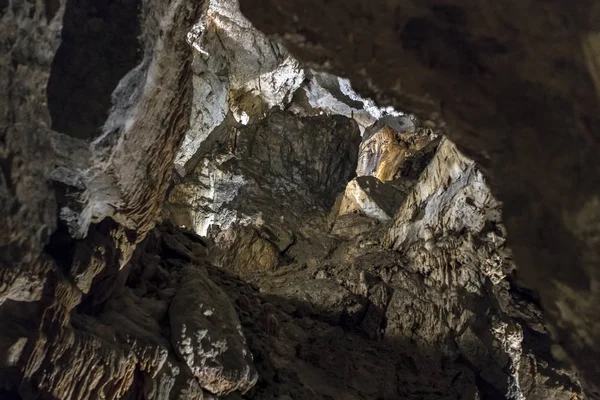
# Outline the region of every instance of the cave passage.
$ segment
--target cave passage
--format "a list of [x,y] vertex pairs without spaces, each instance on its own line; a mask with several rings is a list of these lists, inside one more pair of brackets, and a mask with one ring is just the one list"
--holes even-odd
[[[427,2],[389,2],[282,0],[0,0],[0,65],[0,117],[0,274],[0,400],[58,399],[238,400],[361,399],[564,400],[599,399],[595,339],[600,336],[598,312],[600,207],[593,129],[598,107],[590,76],[580,76],[600,48],[600,36],[561,28],[560,24],[588,26],[547,2],[535,12],[526,4],[507,12],[502,5],[453,6]],[[588,54],[577,54],[582,36],[589,37]]]

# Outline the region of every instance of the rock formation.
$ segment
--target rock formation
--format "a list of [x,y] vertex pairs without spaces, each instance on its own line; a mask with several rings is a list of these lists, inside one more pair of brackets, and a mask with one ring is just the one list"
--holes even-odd
[[429,0],[416,3],[407,1],[386,2],[376,7],[364,0],[343,1],[241,0],[242,11],[264,33],[276,35],[292,54],[312,67],[349,78],[364,93],[383,103],[413,112],[423,117],[438,113],[448,124],[448,134],[468,156],[475,160],[486,175],[495,194],[504,204],[506,225],[523,282],[539,295],[560,348],[556,353],[570,358],[582,373],[591,392],[600,397],[600,368],[597,363],[600,333],[597,286],[600,262],[598,236],[600,173],[596,167],[600,126],[598,117],[599,97],[598,39],[600,7],[594,1],[584,1],[574,8],[572,2],[558,1],[542,5],[532,1],[481,2],[473,0],[458,4]]
[[462,6],[398,1],[375,7],[362,1],[219,0],[119,1],[0,1],[0,234],[0,399],[281,399],[599,399],[597,283],[598,279],[598,144],[598,8],[586,0],[577,9],[560,1],[539,6],[529,2],[506,5],[470,1]]

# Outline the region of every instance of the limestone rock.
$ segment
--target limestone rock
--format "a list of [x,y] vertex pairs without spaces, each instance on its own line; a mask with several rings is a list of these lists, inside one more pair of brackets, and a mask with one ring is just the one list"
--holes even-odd
[[336,198],[353,175],[360,138],[356,124],[350,119],[339,116],[299,117],[289,112],[273,111],[264,121],[231,130],[225,143],[216,143],[208,159],[172,189],[168,206],[177,224],[190,227],[200,234],[209,233],[222,248],[221,252],[214,252],[213,262],[237,272],[250,271],[255,267],[259,270],[273,269],[279,262],[279,257],[304,240],[309,240],[315,233],[312,227],[326,224],[327,215]]
[[[598,174],[595,168],[597,119],[597,8],[584,1],[577,10],[567,3],[502,5],[473,2],[457,6],[399,1],[374,7],[359,0],[315,2],[241,0],[246,12],[266,34],[277,32],[294,55],[254,27],[240,12],[236,0],[99,2],[94,0],[34,2],[28,0],[0,2],[0,112],[0,397],[69,399],[289,399],[312,398],[385,399],[584,398],[578,375],[571,371],[569,357],[575,357],[590,396],[596,398],[597,352]],[[415,113],[410,114],[377,105],[365,95]],[[351,81],[314,68],[350,77]]]
[[355,120],[359,126],[362,134],[366,128],[371,126],[386,115],[399,116],[404,114],[389,107],[384,108],[376,106],[372,99],[363,98],[352,89],[350,82],[346,79],[321,72],[311,71],[306,73],[305,83],[296,92],[293,100],[287,109],[299,115],[320,115],[324,113],[332,115],[342,115]]
[[330,234],[347,239],[350,239],[360,234],[374,230],[377,223],[377,221],[364,215],[351,213],[351,214],[340,215],[336,217],[335,221]]
[[214,129],[223,123],[228,124],[227,115],[231,113],[238,124],[257,123],[271,107],[282,107],[291,101],[292,96],[304,79],[304,70],[297,61],[288,54],[285,48],[270,40],[253,26],[241,13],[237,1],[229,0],[210,0],[203,18],[195,24],[188,38],[196,50],[192,64],[193,76],[193,101],[189,128],[175,160],[176,167],[183,176],[186,172],[186,163],[191,159]]
[[436,139],[436,135],[427,129],[420,128],[414,120],[407,116],[397,117],[389,115],[378,120],[366,130],[361,144],[357,172],[357,176],[374,176],[383,181],[389,181],[394,179],[413,154],[422,149]]
[[228,269],[237,274],[245,275],[257,272],[263,272],[275,269],[280,264],[280,254],[276,245],[268,239],[263,237],[256,231],[249,227],[232,227],[218,234],[216,240],[217,248],[213,250],[211,257],[212,261],[217,265]]
[[316,318],[321,319],[334,325],[339,325],[344,323],[351,324],[354,319],[360,320],[365,311],[364,301],[360,298],[342,286],[331,280],[327,279],[319,279],[314,281],[308,281],[297,284],[291,284],[283,289],[275,292],[285,298],[294,299],[301,299],[309,303],[313,310],[321,310],[315,313]]
[[41,251],[56,226],[57,204],[47,173],[52,169],[51,146],[48,134],[51,122],[46,100],[46,88],[54,55],[60,43],[56,33],[60,28],[65,2],[56,2],[54,7],[46,14],[44,5],[37,6],[32,2],[8,3],[2,6],[0,17],[0,42],[3,49],[0,59],[0,160],[2,167],[0,178],[0,269],[12,268],[10,275],[35,275]]
[[[52,135],[59,160],[56,171],[47,170],[60,185],[66,185],[66,193],[58,197],[63,221],[68,223],[75,238],[84,237],[90,224],[109,216],[128,229],[138,230],[138,241],[153,227],[161,211],[163,196],[170,182],[174,157],[189,124],[191,94],[191,47],[186,41],[187,32],[201,13],[204,2],[196,2],[191,8],[181,2],[174,4],[158,4],[149,6],[149,12],[140,16],[137,7],[130,5],[117,11],[112,7],[88,13],[84,11],[87,3],[69,4],[64,23],[69,39],[63,42],[53,65],[50,88],[53,92],[49,99],[56,129],[65,135]],[[98,57],[96,80],[88,85],[86,76],[80,77],[68,63],[79,64],[89,62],[89,52],[84,48],[86,35],[98,38],[104,51]],[[59,102],[71,95],[80,95],[78,91],[85,87],[102,97],[95,100],[85,112],[78,112],[79,102],[73,101],[61,106]],[[78,154],[66,160],[59,154],[67,148],[77,149]],[[78,32],[78,26],[89,25],[101,31]],[[157,20],[161,24],[167,35],[155,35]],[[128,23],[101,22],[102,18],[117,18]],[[74,89],[71,84],[80,80],[82,87]],[[114,38],[121,38],[120,46],[113,46]],[[82,122],[74,118],[69,123],[68,116],[80,116]],[[140,38],[143,51],[138,52]],[[115,59],[123,61],[113,66]],[[85,132],[75,126],[85,126]]]
[[358,217],[352,217],[348,214],[358,214],[383,222],[390,221],[416,182],[418,177],[428,164],[440,141],[427,129],[417,128],[416,122],[409,117],[386,115],[371,126],[367,128],[360,147],[357,171],[358,177],[348,183],[344,194],[335,205],[333,212],[334,221],[332,231],[337,235],[351,237],[361,232],[370,230],[369,223]]
[[[171,202],[180,205],[187,199],[187,211],[180,206],[172,213],[179,224],[188,226],[201,234],[206,234],[211,223],[225,229],[233,222],[250,217],[256,221],[259,215],[263,222],[256,222],[278,231],[285,231],[286,227],[299,225],[303,214],[313,211],[314,206],[321,209],[330,207],[336,196],[350,179],[355,163],[359,137],[357,128],[351,121],[343,117],[316,117],[302,118],[286,112],[274,112],[265,121],[228,131],[223,144],[216,144],[213,148],[211,159],[200,165],[190,177],[184,180],[171,191]],[[283,202],[275,208],[268,209],[271,198],[279,198]]]
[[260,30],[278,37],[296,58],[314,68],[350,78],[359,93],[402,110],[408,110],[425,119],[438,112],[448,124],[448,136],[470,157],[476,161],[488,179],[495,195],[504,205],[506,226],[511,240],[521,279],[538,293],[557,339],[561,341],[586,380],[590,394],[599,392],[600,368],[595,361],[598,357],[599,317],[597,306],[600,257],[598,243],[599,219],[600,173],[596,167],[600,126],[597,112],[599,105],[597,51],[600,9],[594,1],[585,2],[575,9],[567,0],[541,5],[530,2],[483,3],[473,0],[458,5],[429,0],[415,4],[409,1],[386,2],[379,8],[364,0],[321,2],[241,0],[241,10]]
[[359,212],[371,218],[382,221],[388,221],[395,213],[404,199],[403,193],[392,185],[386,182],[382,182],[378,179],[374,177],[364,176],[360,176],[349,183],[346,188],[339,211],[340,216],[355,212]]
[[172,343],[178,354],[186,363],[203,388],[215,394],[224,395],[237,390],[245,392],[256,384],[257,374],[252,364],[252,355],[246,346],[239,320],[226,295],[197,267],[191,267],[183,271],[182,283],[170,306],[169,317],[171,325]]

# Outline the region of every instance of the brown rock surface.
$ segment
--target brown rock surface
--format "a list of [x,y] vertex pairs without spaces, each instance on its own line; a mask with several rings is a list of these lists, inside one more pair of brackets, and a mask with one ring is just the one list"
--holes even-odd
[[[313,398],[500,398],[527,399],[542,395],[549,399],[578,398],[582,395],[576,376],[551,353],[552,341],[540,308],[515,281],[512,254],[507,247],[499,202],[492,196],[482,176],[473,163],[458,152],[452,143],[444,139],[433,158],[409,192],[391,225],[373,226],[336,245],[330,254],[309,263],[296,262],[272,271],[248,277],[259,287],[258,297],[268,303],[259,308],[252,292],[246,292],[236,300],[251,348],[256,357],[260,380],[249,396],[255,398],[276,398],[280,392]],[[273,369],[288,371],[284,380]]]
[[558,1],[541,4],[531,1],[482,2],[473,0],[457,4],[430,0],[417,3],[406,1],[386,2],[376,6],[363,0],[322,2],[317,0],[308,2],[260,0],[242,0],[242,12],[265,33],[277,35],[295,56],[315,67],[349,78],[359,86],[360,91],[379,100],[424,116],[440,111],[449,126],[448,135],[482,167],[495,194],[504,204],[506,224],[521,276],[526,284],[539,293],[556,338],[581,371],[591,392],[599,394],[600,368],[597,363],[600,316],[596,305],[600,292],[596,289],[600,272],[599,219],[600,171],[597,167],[598,139],[600,133],[597,53],[600,8],[592,1],[577,3]]
[[252,355],[247,348],[238,317],[226,294],[206,276],[206,272],[196,267],[189,267],[182,271],[182,283],[170,305],[169,318],[171,326],[172,344],[179,356],[184,360],[203,388],[215,394],[225,395],[237,390],[244,392],[250,389],[256,383],[257,375],[252,363]]
[[[421,399],[578,399],[586,397],[569,360],[574,360],[590,398],[597,398],[598,280],[598,130],[598,7],[591,3],[469,2],[456,6],[428,0],[417,5],[402,0],[376,5],[359,1],[242,0],[245,12],[265,33],[258,31],[231,0],[12,1],[0,1],[0,236],[0,398],[7,399]],[[352,83],[380,103],[357,95],[349,81],[308,67],[322,68],[352,78]],[[292,53],[265,35],[276,33]],[[418,115],[406,114],[383,105],[391,103]]]

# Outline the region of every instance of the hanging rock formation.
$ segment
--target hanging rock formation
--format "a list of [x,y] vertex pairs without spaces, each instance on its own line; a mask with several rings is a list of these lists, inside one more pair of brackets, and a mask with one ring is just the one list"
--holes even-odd
[[261,119],[269,109],[289,103],[295,91],[304,81],[304,71],[297,61],[291,57],[283,47],[271,41],[263,34],[254,28],[246,18],[240,13],[237,1],[221,1],[209,0],[204,15],[193,27],[188,38],[196,50],[192,64],[194,93],[190,126],[175,161],[177,167],[181,174],[185,175],[185,165],[194,155],[216,126],[229,123],[226,118],[229,113],[237,123],[246,124]]

